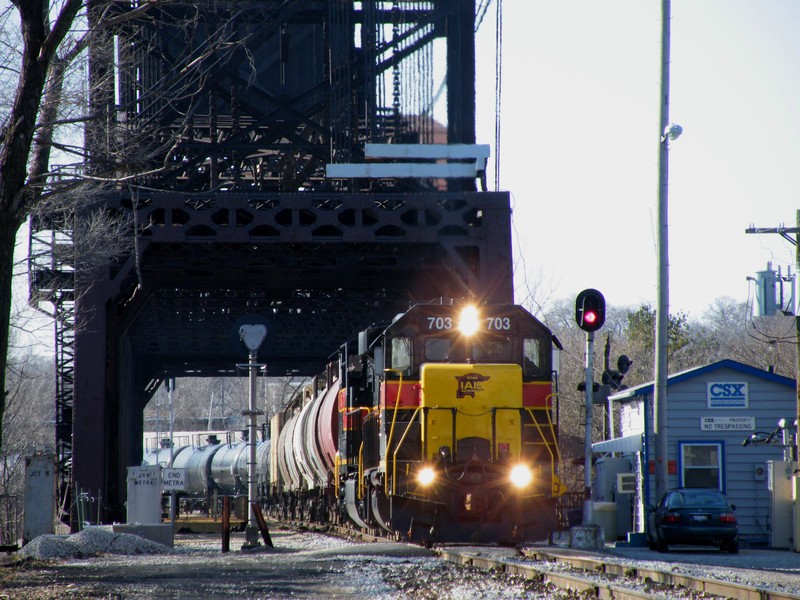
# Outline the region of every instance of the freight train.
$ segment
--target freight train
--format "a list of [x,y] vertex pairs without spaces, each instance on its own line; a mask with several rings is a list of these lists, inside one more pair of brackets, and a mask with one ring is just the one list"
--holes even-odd
[[[556,527],[556,500],[565,490],[559,479],[557,379],[553,356],[560,344],[551,331],[519,305],[417,304],[387,325],[371,327],[338,349],[321,377],[271,420],[269,436],[257,443],[259,500],[267,511],[278,517],[341,523],[419,542],[515,543],[545,539]],[[187,468],[187,490],[199,496],[246,494],[248,447],[243,442],[176,449],[174,466]],[[156,452],[144,458],[153,465],[160,460]]]

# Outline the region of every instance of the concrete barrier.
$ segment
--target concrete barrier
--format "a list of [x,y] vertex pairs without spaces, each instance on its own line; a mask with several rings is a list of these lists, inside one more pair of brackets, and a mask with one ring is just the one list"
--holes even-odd
[[570,533],[569,548],[582,549],[598,550],[604,548],[605,540],[605,536],[603,528],[597,525],[585,525],[587,526],[574,527],[570,529]]
[[173,526],[169,523],[165,524],[143,524],[136,523],[132,524],[114,524],[111,530],[115,533],[124,533],[133,534],[148,540],[154,542],[173,548],[174,544]]

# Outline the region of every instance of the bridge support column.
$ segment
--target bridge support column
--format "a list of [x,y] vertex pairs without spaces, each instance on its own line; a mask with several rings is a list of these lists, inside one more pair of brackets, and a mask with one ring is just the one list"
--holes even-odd
[[[107,297],[102,291],[103,281],[97,281],[76,298],[76,314],[80,316],[75,329],[75,406],[73,416],[73,440],[71,505],[65,508],[69,511],[71,528],[74,532],[80,528],[79,515],[86,521],[105,520],[108,507],[109,464],[114,462],[108,450],[116,447],[110,425],[110,402],[114,388],[110,365],[114,365],[112,345],[108,343],[107,336],[108,330]],[[89,502],[84,502],[79,512],[77,502],[81,499],[75,494],[87,494]]]

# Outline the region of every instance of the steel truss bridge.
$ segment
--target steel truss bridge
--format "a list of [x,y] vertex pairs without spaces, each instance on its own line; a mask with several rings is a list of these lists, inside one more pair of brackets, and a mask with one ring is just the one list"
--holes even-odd
[[[513,299],[509,194],[476,190],[475,179],[377,178],[332,179],[325,176],[326,164],[365,162],[364,144],[475,144],[475,4],[469,0],[394,1],[292,0],[175,3],[99,2],[90,3],[91,24],[100,32],[90,50],[90,125],[85,136],[90,158],[81,168],[95,180],[88,202],[69,204],[70,192],[60,210],[31,219],[31,303],[51,310],[56,322],[56,440],[61,488],[66,497],[85,493],[99,502],[92,510],[103,523],[124,519],[127,467],[141,463],[144,407],[166,378],[190,376],[233,376],[245,356],[233,333],[238,320],[253,314],[269,322],[267,339],[259,355],[271,375],[316,375],[339,345],[369,325],[384,322],[413,303],[443,298],[505,303]],[[101,261],[86,261],[81,251],[81,221],[98,213],[124,224],[122,248]],[[434,121],[434,104],[446,101],[446,126]],[[441,86],[433,78],[437,63],[447,66]],[[70,519],[78,522],[74,501]]]

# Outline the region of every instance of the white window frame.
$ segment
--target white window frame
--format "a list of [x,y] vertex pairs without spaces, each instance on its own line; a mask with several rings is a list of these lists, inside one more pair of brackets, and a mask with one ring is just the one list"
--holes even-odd
[[[678,442],[678,474],[680,487],[686,487],[686,471],[692,468],[686,466],[685,455],[685,449],[690,447],[703,446],[714,446],[718,448],[717,456],[718,458],[716,467],[718,473],[716,490],[725,494],[725,474],[724,470],[725,460],[724,453],[725,449],[724,442],[720,440],[709,440],[707,441],[692,441]],[[714,465],[708,465],[700,468],[709,468]]]

